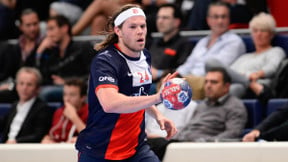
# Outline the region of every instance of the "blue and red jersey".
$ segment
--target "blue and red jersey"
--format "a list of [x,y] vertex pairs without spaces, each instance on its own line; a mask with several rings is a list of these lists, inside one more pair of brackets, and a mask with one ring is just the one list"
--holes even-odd
[[137,96],[148,95],[149,89],[152,82],[152,76],[150,67],[151,65],[151,59],[150,54],[145,48],[141,53],[140,58],[132,58],[119,51],[115,45],[111,45],[98,53],[94,58],[91,64],[89,83],[88,101],[89,105],[89,114],[86,128],[79,134],[76,147],[80,152],[86,153],[96,158],[114,160],[121,160],[129,158],[135,154],[139,145],[143,144],[146,137],[145,130],[145,125],[144,114],[145,110],[141,110],[137,112],[124,114],[114,113],[105,113],[96,95],[97,90],[101,88],[110,87],[117,89],[119,93],[129,96]]

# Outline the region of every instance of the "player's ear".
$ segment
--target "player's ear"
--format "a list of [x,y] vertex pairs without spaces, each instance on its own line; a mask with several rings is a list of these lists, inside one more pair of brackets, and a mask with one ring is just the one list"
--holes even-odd
[[121,30],[117,25],[115,28],[114,26],[114,31],[117,36],[118,34],[118,37],[121,37],[122,36],[121,31]]

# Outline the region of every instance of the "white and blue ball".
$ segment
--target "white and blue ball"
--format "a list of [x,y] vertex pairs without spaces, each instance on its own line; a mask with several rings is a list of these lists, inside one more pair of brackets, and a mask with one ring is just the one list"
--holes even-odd
[[178,78],[173,78],[164,83],[164,84],[163,88],[161,92],[162,102],[166,108],[174,110],[179,110],[185,108],[190,102],[192,98],[192,90],[188,83],[184,79]]

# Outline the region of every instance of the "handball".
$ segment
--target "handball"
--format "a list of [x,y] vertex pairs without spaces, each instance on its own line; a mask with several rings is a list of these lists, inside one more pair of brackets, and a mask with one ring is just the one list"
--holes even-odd
[[166,108],[174,110],[179,110],[185,108],[190,102],[192,98],[192,90],[188,83],[184,80],[180,78],[173,78],[164,83],[163,87],[161,92],[162,102]]

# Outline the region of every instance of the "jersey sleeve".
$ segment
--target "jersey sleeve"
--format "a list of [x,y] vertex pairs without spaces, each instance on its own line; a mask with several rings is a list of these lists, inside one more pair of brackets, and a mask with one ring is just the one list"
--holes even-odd
[[110,87],[118,89],[117,67],[117,63],[116,60],[113,60],[113,56],[107,51],[105,51],[100,53],[93,59],[91,67],[91,76],[90,76],[93,82],[94,88],[96,91],[100,88],[106,88]]

